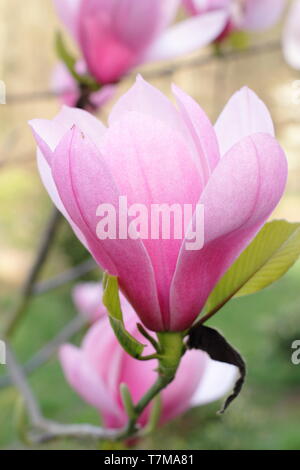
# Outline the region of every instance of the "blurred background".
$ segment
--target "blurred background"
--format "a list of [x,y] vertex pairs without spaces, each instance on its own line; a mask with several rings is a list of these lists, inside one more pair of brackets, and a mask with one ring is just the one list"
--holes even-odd
[[[300,265],[298,262],[283,279],[259,294],[230,302],[209,324],[222,329],[228,340],[238,348],[248,363],[247,382],[241,395],[224,416],[216,416],[217,403],[191,411],[169,424],[138,446],[150,449],[300,449],[300,367],[291,363],[291,342],[300,337]],[[23,3],[18,0],[0,0],[0,77],[7,85],[7,104],[0,107],[0,322],[5,321],[33,259],[42,232],[51,211],[51,204],[38,176],[35,160],[35,146],[26,121],[35,117],[52,118],[59,109],[58,99],[50,93],[50,79],[56,60],[54,49],[54,34],[60,27],[50,0],[31,0]],[[251,87],[266,103],[271,111],[277,130],[277,137],[287,153],[289,164],[289,180],[285,195],[272,218],[283,218],[293,221],[300,221],[300,109],[299,88],[300,73],[290,69],[283,61],[280,43],[281,25],[269,32],[258,35],[251,40],[254,49],[207,60],[209,48],[171,64],[161,64],[145,68],[142,72],[146,79],[170,96],[170,83],[174,82],[197,100],[213,121],[233,92],[245,85]],[[53,291],[35,296],[14,336],[13,343],[20,362],[24,363],[74,318],[75,310],[70,297],[72,282]],[[66,383],[57,359],[54,355],[45,365],[30,375],[30,382],[40,401],[44,414],[48,417],[65,423],[84,422],[99,424],[99,417],[93,409],[84,403]],[[42,279],[48,279],[88,259],[87,253],[75,239],[66,223],[62,221],[49,258],[42,272]],[[16,430],[15,421],[18,394],[13,387],[5,386],[6,366],[0,364],[0,448],[23,448]],[[89,448],[93,444],[68,440],[54,442],[41,448]],[[134,80],[134,74],[124,80],[118,88],[118,95],[124,92]],[[99,279],[99,272],[95,270],[85,275],[82,279]],[[106,119],[111,104],[101,111],[101,119]],[[77,333],[73,339],[78,344],[83,333]]]

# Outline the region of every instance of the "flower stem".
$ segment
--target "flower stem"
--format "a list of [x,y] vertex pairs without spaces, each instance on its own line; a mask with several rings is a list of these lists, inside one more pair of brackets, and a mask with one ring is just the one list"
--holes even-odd
[[122,440],[127,439],[137,433],[138,429],[138,419],[149,404],[155,397],[174,380],[182,356],[185,350],[185,347],[183,341],[183,336],[181,333],[167,332],[157,333],[160,349],[159,360],[159,366],[157,370],[158,374],[157,380],[134,407],[131,411],[127,425],[123,432],[120,434],[119,439]]

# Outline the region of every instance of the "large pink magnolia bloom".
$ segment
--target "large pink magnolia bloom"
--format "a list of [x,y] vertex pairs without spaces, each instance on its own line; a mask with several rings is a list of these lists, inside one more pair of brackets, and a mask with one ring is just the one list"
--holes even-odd
[[[120,428],[124,426],[127,420],[120,396],[120,384],[125,383],[129,388],[135,403],[139,400],[155,381],[156,377],[156,360],[140,361],[134,359],[125,352],[118,342],[111,328],[106,314],[92,326],[86,335],[80,348],[68,344],[61,347],[60,352],[60,359],[66,377],[69,383],[86,402],[98,409],[103,418],[105,426],[111,428]],[[185,354],[178,369],[175,380],[161,394],[162,404],[161,422],[165,422],[184,412],[191,407],[197,406],[217,400],[230,391],[237,376],[237,369],[231,365],[211,360],[207,354],[201,351],[191,350]],[[134,336],[145,344],[145,338],[141,336],[136,327],[137,318],[132,308],[121,294],[121,303],[127,328]],[[101,300],[101,287],[86,284],[80,286],[80,303],[78,307],[82,310],[82,304],[91,305],[91,292],[94,292],[94,305]],[[151,404],[142,415],[139,422],[143,426],[147,423]],[[152,346],[147,345],[147,354],[153,352]],[[94,317],[100,313],[96,307]]]
[[283,31],[283,52],[285,59],[290,66],[300,71],[300,0],[294,0],[289,11]]
[[[180,331],[189,328],[200,312],[216,283],[251,241],[269,217],[283,194],[287,176],[287,162],[283,151],[274,137],[273,123],[265,105],[251,90],[244,88],[233,95],[213,127],[204,112],[192,98],[174,85],[173,90],[177,103],[177,108],[159,91],[139,77],[136,83],[115,105],[110,113],[108,129],[94,117],[81,110],[64,108],[53,121],[35,119],[31,124],[39,148],[38,161],[42,179],[53,201],[69,221],[80,240],[84,243],[100,266],[111,274],[118,276],[119,286],[147,328],[156,331]],[[198,202],[204,206],[204,247],[200,250],[187,250],[185,241],[192,237],[188,230],[185,239],[99,239],[95,233],[99,218],[96,214],[99,204],[108,203],[115,206],[117,214],[120,195],[127,195],[128,205],[139,203],[147,207],[149,215],[153,204],[189,204],[194,208]],[[190,224],[190,229],[195,226],[193,219]]]
[[227,34],[234,30],[253,31],[259,31],[267,29],[273,26],[279,19],[283,11],[285,4],[285,0],[182,0],[187,9],[190,14],[204,16],[214,11],[222,11],[226,12],[227,16],[226,26],[220,38],[225,38]]
[[227,15],[222,11],[212,12],[204,18],[191,18],[169,27],[176,15],[180,0],[54,0],[58,14],[70,31],[80,48],[91,74],[101,83],[109,83],[117,80],[134,67],[140,64],[151,61],[174,58],[193,51],[210,43],[220,34],[224,27]]

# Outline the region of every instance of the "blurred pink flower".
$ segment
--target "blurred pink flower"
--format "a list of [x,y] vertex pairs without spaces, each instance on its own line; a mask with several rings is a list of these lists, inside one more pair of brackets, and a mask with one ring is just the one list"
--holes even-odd
[[82,52],[90,73],[101,83],[109,83],[119,80],[123,75],[136,66],[151,61],[173,58],[195,50],[208,44],[216,38],[224,28],[226,17],[226,13],[222,11],[212,12],[204,17],[191,18],[169,27],[176,15],[181,0],[54,0],[58,14],[72,34]]
[[283,51],[285,59],[290,66],[300,71],[300,0],[294,0],[288,13],[287,19],[283,31]]
[[89,323],[93,323],[103,317],[107,313],[105,308],[102,302],[102,298],[103,292],[101,284],[98,282],[84,282],[76,285],[72,291],[72,295],[73,301],[77,309]]
[[[72,76],[65,65],[61,62],[56,65],[56,66],[53,72],[51,83],[51,89],[60,99],[61,103],[71,107],[75,106],[80,96],[79,86],[75,79]],[[95,92],[90,95],[90,105],[87,110],[91,111],[97,111],[107,103],[114,96],[116,89],[116,85],[104,85],[99,91]],[[83,62],[79,62],[76,68],[78,73],[85,74],[87,71],[86,67]]]
[[[156,359],[142,362],[132,358],[122,349],[115,336],[106,317],[101,319],[91,327],[86,335],[80,348],[68,344],[61,347],[60,352],[60,359],[67,381],[87,403],[98,409],[102,416],[106,427],[113,428],[120,428],[124,426],[127,420],[120,396],[120,384],[125,383],[129,388],[134,401],[136,403],[155,381],[157,374],[154,369],[156,368]],[[161,423],[165,422],[184,412],[189,408],[211,402],[218,399],[231,390],[237,375],[237,370],[234,366],[211,360],[207,354],[198,350],[191,350],[186,352],[179,367],[175,380],[162,392],[162,406]],[[127,328],[134,336],[145,344],[145,339],[138,331],[136,325],[138,318],[125,298],[121,294],[121,303]],[[147,423],[151,404],[141,416],[139,422],[143,426]],[[86,297],[90,298],[90,292],[88,284],[80,290],[82,296],[86,290]],[[153,350],[152,345],[147,345],[147,352],[151,354]]]
[[259,31],[267,29],[273,26],[279,20],[284,8],[286,0],[182,0],[187,9],[190,14],[204,16],[213,11],[222,11],[226,12],[227,18],[226,25],[219,39],[223,39],[231,32],[235,30],[252,31]]
[[[269,217],[282,196],[287,178],[287,162],[283,151],[274,137],[273,123],[265,105],[251,90],[244,88],[233,95],[213,127],[204,112],[192,98],[174,85],[173,92],[177,101],[177,108],[159,91],[139,77],[136,83],[115,105],[110,113],[108,129],[94,117],[84,111],[66,108],[52,121],[36,119],[31,124],[39,149],[38,162],[42,179],[53,201],[68,220],[79,238],[102,268],[118,278],[120,287],[147,328],[156,331],[180,331],[190,327],[201,311],[210,293],[220,278],[252,240]],[[145,239],[132,237],[100,240],[97,235],[98,216],[97,209],[101,203],[111,204],[118,214],[119,196],[127,196],[128,205],[136,203],[143,204],[151,214],[151,204],[177,204],[181,207],[188,203],[194,209],[199,202],[204,208],[204,247],[197,250],[186,250],[186,240],[191,240],[195,223],[196,213],[189,219],[190,227],[181,239]]]

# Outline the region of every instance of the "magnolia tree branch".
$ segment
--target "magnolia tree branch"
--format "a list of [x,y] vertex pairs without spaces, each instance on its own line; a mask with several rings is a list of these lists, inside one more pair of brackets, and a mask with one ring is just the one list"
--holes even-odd
[[53,207],[52,212],[43,235],[32,266],[25,281],[18,298],[17,303],[12,312],[8,315],[8,319],[7,323],[4,327],[3,335],[5,338],[10,336],[14,333],[15,329],[18,324],[23,313],[28,305],[33,291],[34,285],[48,255],[57,231],[61,218],[59,211]]
[[43,416],[37,401],[27,381],[26,377],[18,363],[14,354],[9,345],[7,347],[7,364],[12,381],[22,396],[31,424],[36,430],[45,433],[37,437],[33,440],[37,442],[42,442],[46,440],[54,439],[60,437],[80,437],[78,438],[91,437],[97,439],[115,439],[118,433],[117,431],[94,426],[86,424],[74,425],[63,425],[47,419]]
[[[47,344],[30,359],[28,361],[23,367],[23,369],[26,374],[30,374],[40,367],[52,357],[56,353],[59,346],[67,341],[78,332],[86,325],[86,320],[82,315],[78,315],[58,333],[56,337]],[[89,259],[49,280],[44,281],[34,284],[32,290],[32,294],[37,295],[48,292],[77,279],[96,268],[96,264],[93,259]],[[11,380],[9,376],[0,377],[0,388],[8,387],[11,383]]]
[[[211,53],[204,56],[203,55],[189,59],[178,61],[169,66],[166,66],[152,70],[145,70],[143,73],[144,78],[149,79],[154,79],[170,75],[185,68],[198,67],[208,65],[217,59],[216,53]],[[277,40],[273,40],[266,43],[253,45],[247,49],[239,50],[233,49],[222,52],[222,57],[231,60],[239,59],[262,53],[267,53],[277,51],[281,49],[281,43]],[[59,97],[56,93],[49,91],[42,91],[40,92],[34,92],[25,94],[9,94],[7,97],[7,103],[10,104],[26,102],[36,100],[49,99]]]
[[[51,357],[55,355],[59,347],[66,342],[82,329],[86,325],[87,321],[82,315],[79,315],[74,318],[58,333],[56,337],[47,344],[30,359],[28,361],[22,368],[23,373],[26,375],[33,373],[37,369],[46,363]],[[0,389],[11,385],[12,381],[9,375],[4,376],[0,377]]]
[[86,438],[112,440],[112,441],[123,440],[145,434],[139,427],[137,423],[139,418],[145,409],[149,404],[174,378],[183,353],[184,353],[182,338],[181,334],[164,333],[159,336],[161,351],[161,356],[159,362],[158,377],[156,381],[135,406],[130,399],[130,404],[125,407],[128,412],[128,423],[125,428],[120,430],[103,428],[87,424],[77,424],[65,425],[45,418],[42,413],[40,407],[28,382],[25,374],[18,362],[9,344],[7,346],[7,365],[12,382],[19,391],[22,397],[33,430],[40,433],[29,439],[31,442],[40,443],[63,437],[76,438]]
[[62,286],[68,283],[76,280],[86,274],[94,270],[97,266],[93,259],[89,259],[76,266],[69,269],[64,272],[59,274],[51,279],[43,281],[37,283],[33,286],[32,293],[38,295],[43,294],[50,291]]

